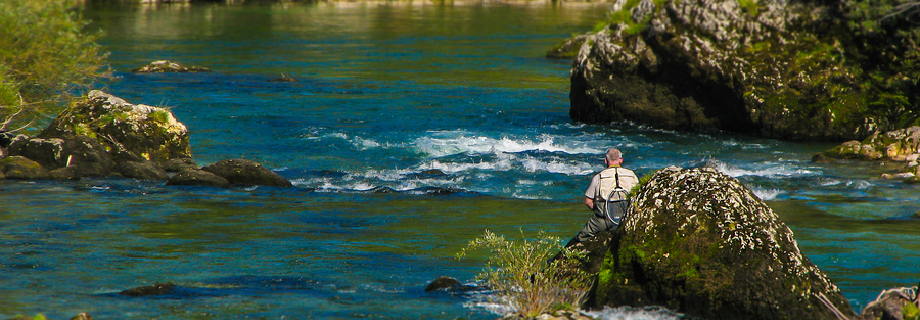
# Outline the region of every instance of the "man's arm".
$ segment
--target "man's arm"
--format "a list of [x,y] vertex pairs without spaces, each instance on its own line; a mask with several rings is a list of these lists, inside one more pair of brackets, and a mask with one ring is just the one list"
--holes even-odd
[[585,197],[585,199],[584,203],[589,209],[593,210],[594,208],[594,199],[593,199],[589,197]]

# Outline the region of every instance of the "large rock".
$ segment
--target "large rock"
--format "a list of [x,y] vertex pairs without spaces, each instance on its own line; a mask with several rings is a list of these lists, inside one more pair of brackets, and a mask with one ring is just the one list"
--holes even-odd
[[95,177],[105,177],[113,170],[115,163],[106,148],[97,141],[86,136],[72,136],[66,140],[55,138],[46,139],[38,138],[31,138],[24,136],[18,136],[9,147],[10,155],[26,157],[37,162],[45,169],[51,171],[67,167],[73,167],[75,172],[78,176]]
[[[610,25],[585,40],[571,70],[570,116],[575,121],[604,124],[616,121],[628,121],[661,128],[691,130],[722,130],[786,139],[845,140],[862,139],[875,132],[897,129],[917,121],[920,107],[920,69],[912,67],[920,63],[920,51],[914,48],[920,40],[920,31],[910,22],[912,13],[897,14],[881,20],[883,4],[861,0],[845,2],[835,1],[642,0],[636,1],[618,0],[611,12]],[[896,0],[880,0],[887,3],[894,7]]]
[[64,140],[60,139],[47,139],[31,138],[24,135],[18,135],[11,143],[8,151],[10,156],[20,156],[28,158],[41,164],[44,168],[52,170],[63,167],[63,161],[61,152]]
[[292,187],[291,183],[276,173],[251,160],[241,159],[230,159],[228,160],[222,160],[216,163],[203,167],[202,170],[212,173],[225,179],[235,185],[259,185],[285,187]]
[[10,156],[5,158],[0,159],[0,175],[4,176],[5,179],[28,180],[42,180],[51,179],[51,175],[37,162],[21,156]]
[[172,112],[167,109],[139,104],[131,104],[122,99],[95,89],[88,93],[86,99],[77,103],[56,117],[49,126],[38,137],[45,139],[57,139],[69,140],[77,136],[86,136],[96,141],[108,151],[116,162],[149,160],[160,163],[176,158],[190,158],[190,148],[187,129],[185,125],[177,121]]
[[737,181],[713,169],[686,169],[671,168],[658,171],[634,197],[634,208],[614,237],[610,253],[599,273],[591,307],[627,305],[637,307],[658,305],[690,315],[708,319],[836,319],[834,312],[821,300],[825,299],[847,316],[855,315],[848,302],[829,278],[800,251],[791,231],[767,205]]

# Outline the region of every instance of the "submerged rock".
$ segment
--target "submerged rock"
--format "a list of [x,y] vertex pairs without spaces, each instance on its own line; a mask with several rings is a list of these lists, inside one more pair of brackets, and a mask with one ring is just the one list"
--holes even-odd
[[296,79],[282,75],[281,77],[269,79],[268,82],[287,82],[291,83],[298,82]]
[[[901,123],[914,123],[919,117],[909,110],[917,110],[920,97],[920,70],[911,66],[920,64],[920,51],[915,49],[920,37],[910,13],[893,14],[885,20],[868,11],[883,4],[860,0],[845,2],[828,1],[643,0],[615,2],[606,28],[588,37],[571,68],[570,117],[576,121],[601,124],[625,121],[662,128],[684,130],[720,130],[785,139],[834,140],[861,139],[876,131],[897,129]],[[899,3],[881,0],[893,7]]]
[[572,38],[568,39],[552,48],[546,53],[546,58],[557,59],[574,59],[578,54],[580,49],[592,34],[585,34],[583,35],[579,35]]
[[458,286],[463,285],[459,281],[451,277],[441,276],[431,282],[426,286],[425,291],[428,292],[438,290],[443,290],[452,288]]
[[793,233],[766,204],[736,180],[712,169],[688,169],[668,168],[655,173],[650,180],[634,197],[634,207],[614,236],[610,254],[601,269],[590,307],[599,309],[604,306],[660,306],[705,319],[836,319],[834,314],[819,297],[823,297],[847,316],[855,315],[836,285],[798,249]]
[[132,72],[150,73],[163,72],[209,72],[212,71],[208,68],[197,66],[192,66],[188,67],[181,65],[178,63],[166,60],[158,60],[150,63],[144,66],[133,69],[132,68]]
[[225,179],[234,185],[257,185],[286,187],[292,187],[291,183],[276,173],[264,167],[260,164],[254,161],[243,159],[230,159],[228,160],[222,160],[216,163],[203,167],[202,170],[212,173]]
[[122,295],[135,297],[148,296],[164,295],[169,293],[175,289],[176,285],[172,283],[157,283],[150,286],[145,286],[128,289],[118,293]]

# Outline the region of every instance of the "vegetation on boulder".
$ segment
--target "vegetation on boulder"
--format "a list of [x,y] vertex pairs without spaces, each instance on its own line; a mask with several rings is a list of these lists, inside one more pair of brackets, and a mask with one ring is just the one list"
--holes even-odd
[[825,300],[848,316],[853,314],[848,302],[828,277],[799,250],[791,231],[767,205],[736,180],[712,169],[686,169],[671,168],[658,171],[633,199],[634,207],[614,236],[612,246],[598,275],[598,283],[589,307],[595,308],[626,305],[637,307],[660,305],[689,315],[710,319],[835,319],[835,312],[826,306]]
[[581,49],[571,73],[571,117],[578,122],[601,123],[626,120],[663,128],[693,130],[724,130],[787,139],[832,140],[862,139],[875,132],[904,128],[918,123],[920,107],[920,30],[915,25],[919,9],[894,9],[909,2],[886,0],[882,6],[866,1],[838,1],[804,2],[727,0],[621,0],[616,3],[609,18]]
[[86,136],[98,142],[112,155],[116,162],[149,160],[160,163],[177,158],[189,158],[191,155],[187,129],[184,124],[178,122],[172,113],[166,109],[140,104],[136,105],[128,103],[122,99],[95,89],[86,95],[86,99],[78,102],[63,112],[39,135],[43,139],[56,138],[67,139],[77,136]]
[[[532,318],[545,313],[550,313],[560,310],[574,310],[582,305],[585,297],[593,282],[593,274],[581,269],[586,251],[561,247],[559,238],[547,236],[541,232],[534,241],[528,241],[523,235],[520,241],[510,240],[486,230],[483,235],[471,241],[457,256],[459,258],[476,249],[485,249],[489,251],[489,266],[477,277],[486,282],[489,287],[496,292],[493,298],[503,305],[509,305],[515,312],[514,317]],[[563,253],[554,258],[554,254],[561,251]]]

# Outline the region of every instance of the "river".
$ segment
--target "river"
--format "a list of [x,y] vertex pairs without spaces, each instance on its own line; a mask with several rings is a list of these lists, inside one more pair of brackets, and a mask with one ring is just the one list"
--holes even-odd
[[[0,318],[40,312],[55,320],[86,311],[98,319],[349,319],[360,318],[495,319],[497,315],[474,295],[423,292],[428,282],[444,274],[469,283],[486,264],[482,254],[458,260],[453,255],[486,229],[512,237],[544,231],[567,241],[591,215],[580,202],[591,175],[602,168],[601,153],[613,145],[624,151],[627,166],[641,175],[669,166],[692,167],[706,161],[739,180],[767,202],[794,231],[801,250],[839,285],[857,312],[883,289],[917,284],[920,246],[918,187],[874,178],[895,165],[851,162],[813,164],[810,157],[834,144],[789,142],[732,135],[670,132],[628,124],[598,126],[573,123],[568,116],[568,62],[544,59],[546,50],[573,34],[589,31],[605,16],[610,4],[529,2],[340,2],[323,3],[189,4],[153,5],[87,4],[82,15],[94,21],[88,28],[106,32],[100,41],[108,52],[114,76],[99,87],[130,102],[167,107],[190,129],[193,156],[202,165],[233,157],[255,160],[295,183],[293,188],[240,188],[166,187],[164,183],[116,179],[87,179],[71,182],[0,181]],[[212,68],[215,72],[187,74],[133,74],[129,70],[160,58]],[[174,282],[180,288],[166,296],[125,297],[118,291],[159,282]],[[300,80],[295,83],[267,81],[283,75]]]

